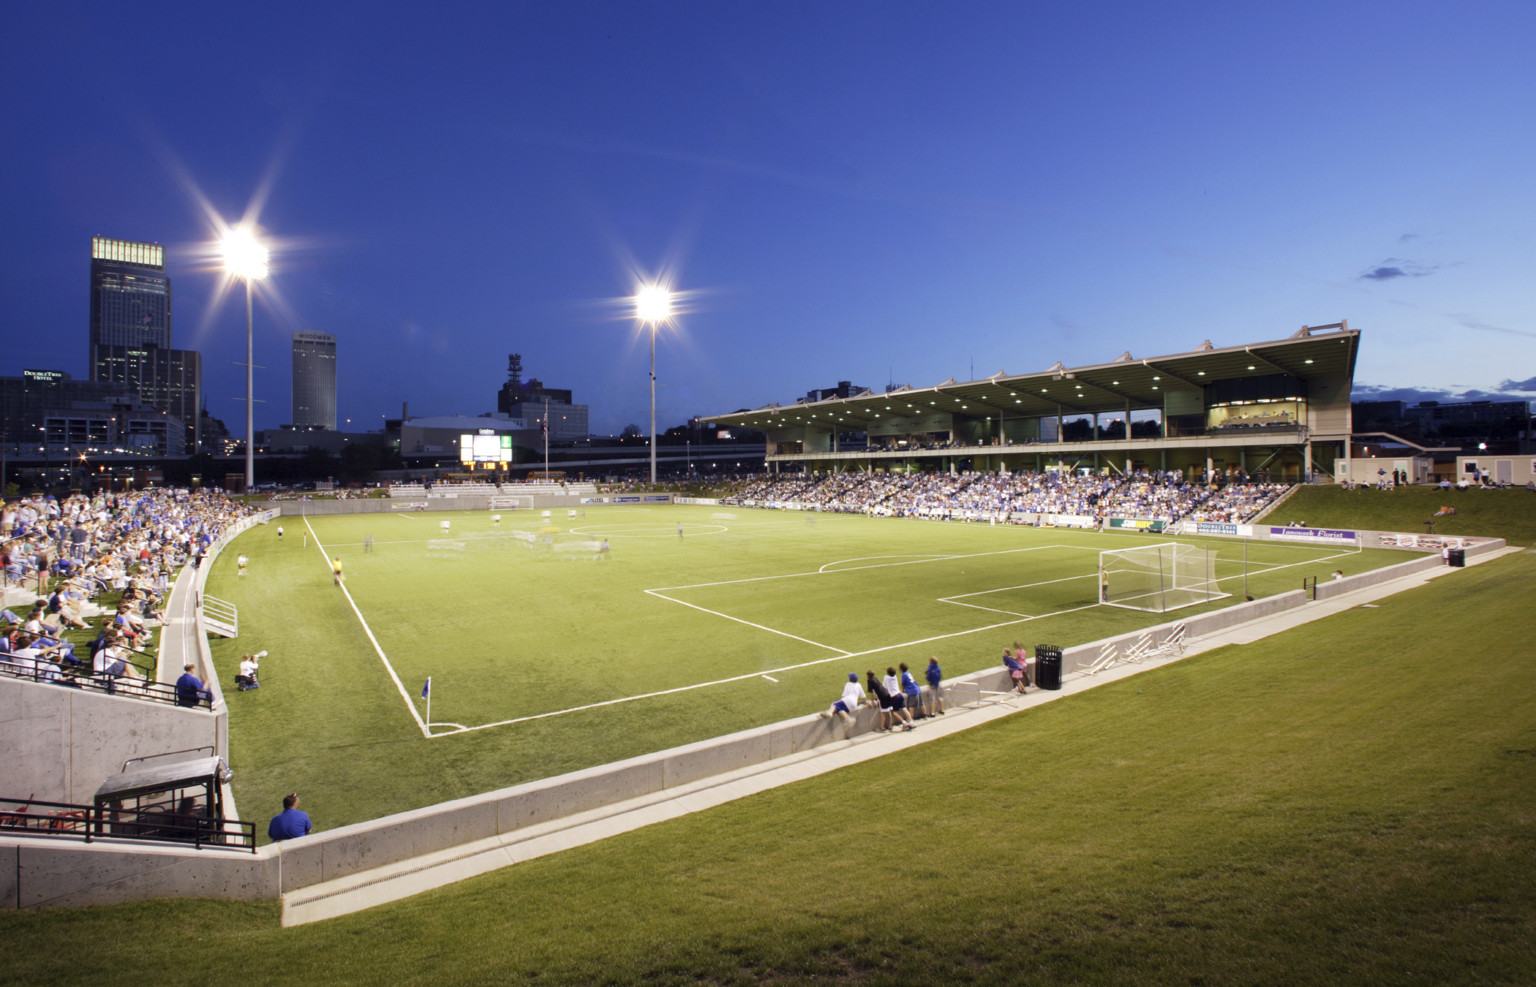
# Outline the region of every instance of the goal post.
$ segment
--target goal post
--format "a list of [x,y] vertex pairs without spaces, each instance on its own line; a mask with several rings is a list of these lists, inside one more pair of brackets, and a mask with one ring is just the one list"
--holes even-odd
[[1215,555],[1208,548],[1180,543],[1164,543],[1124,549],[1101,551],[1099,557],[1099,602],[1107,605],[1158,613],[1170,611],[1224,597],[1214,576]]

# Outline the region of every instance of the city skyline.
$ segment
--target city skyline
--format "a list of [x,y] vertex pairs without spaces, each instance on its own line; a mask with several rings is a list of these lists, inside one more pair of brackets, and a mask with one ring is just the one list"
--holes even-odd
[[[259,285],[255,317],[258,427],[281,425],[292,398],[286,357],[292,333],[308,327],[334,335],[351,356],[339,369],[337,427],[367,431],[400,414],[478,414],[495,409],[505,353],[522,352],[530,374],[575,393],[599,435],[646,423],[646,340],[623,302],[640,277],[672,274],[689,297],[676,329],[657,339],[658,426],[798,397],[843,378],[880,388],[1069,366],[1285,337],[1301,325],[1347,320],[1362,332],[1359,397],[1536,396],[1536,305],[1521,287],[1533,263],[1530,112],[1536,74],[1522,53],[1536,14],[1515,4],[1440,11],[1357,4],[1248,11],[1201,5],[1156,12],[1126,4],[1077,11],[1007,5],[646,9],[595,5],[486,11],[476,25],[305,8],[304,31],[289,30],[281,4],[252,23],[231,11],[148,18],[103,5],[94,18],[34,6],[19,11],[4,65],[6,130],[26,153],[7,156],[1,272],[13,319],[2,374],[49,368],[89,377],[82,244],[93,235],[162,244],[176,295],[177,346],[201,352],[207,410],[230,425],[243,419],[243,305],[220,290],[209,211],[232,225],[254,208],[273,245],[272,278]],[[148,65],[130,55],[152,41],[169,55]]]

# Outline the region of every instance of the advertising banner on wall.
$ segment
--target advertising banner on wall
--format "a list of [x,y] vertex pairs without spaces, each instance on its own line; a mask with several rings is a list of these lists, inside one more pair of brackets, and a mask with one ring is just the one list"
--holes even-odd
[[1055,514],[1041,514],[1041,524],[1049,526],[1079,528],[1087,529],[1095,526],[1095,519],[1090,516]]
[[1354,545],[1358,543],[1357,532],[1350,530],[1326,529],[1317,529],[1297,527],[1286,527],[1270,526],[1269,537],[1274,539],[1315,543],[1330,543]]
[[1413,548],[1428,550],[1438,550],[1445,547],[1456,548],[1465,548],[1478,543],[1475,539],[1451,536],[1423,535],[1408,533],[1394,533],[1382,532],[1379,536],[1380,545],[1388,547]]
[[1153,519],[1135,518],[1111,517],[1107,519],[1109,528],[1149,531],[1153,533],[1159,533],[1163,531],[1166,525],[1166,521]]

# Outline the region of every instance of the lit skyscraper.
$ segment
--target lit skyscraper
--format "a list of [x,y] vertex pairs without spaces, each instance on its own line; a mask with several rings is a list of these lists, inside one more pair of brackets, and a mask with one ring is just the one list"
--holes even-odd
[[165,249],[161,245],[96,236],[92,238],[90,279],[89,376],[91,381],[121,384],[142,401],[178,418],[186,428],[184,448],[194,452],[199,446],[200,356],[197,352],[172,350],[172,290],[166,267]]
[[337,426],[336,401],[336,339],[334,335],[306,330],[294,333],[292,337],[292,424],[296,427],[317,427],[334,431]]
[[170,281],[165,269],[164,249],[161,245],[118,240],[99,236],[92,238],[89,343],[91,351],[92,379],[97,379],[96,347],[101,346],[124,346],[141,349],[146,347],[171,348],[172,298]]

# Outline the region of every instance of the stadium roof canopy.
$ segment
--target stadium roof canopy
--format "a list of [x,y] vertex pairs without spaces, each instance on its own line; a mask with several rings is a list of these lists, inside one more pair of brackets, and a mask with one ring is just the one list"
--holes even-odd
[[1353,379],[1359,333],[1343,322],[1326,327],[1304,327],[1288,339],[1220,348],[1206,342],[1192,352],[1139,359],[1127,352],[1113,362],[1072,368],[1059,364],[1040,372],[1013,376],[1001,371],[991,377],[962,383],[951,380],[926,388],[902,386],[883,393],[867,392],[852,397],[769,405],[708,418],[721,425],[766,430],[809,420],[832,423],[849,430],[863,430],[881,419],[901,418],[932,411],[962,413],[969,417],[997,414],[1008,417],[1055,416],[1069,417],[1163,408],[1168,391],[1198,391],[1217,381],[1287,374],[1299,378]]

